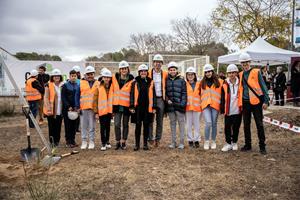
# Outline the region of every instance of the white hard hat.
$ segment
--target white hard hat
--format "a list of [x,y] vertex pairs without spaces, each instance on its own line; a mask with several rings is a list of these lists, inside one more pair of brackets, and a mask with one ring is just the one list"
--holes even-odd
[[129,63],[126,61],[124,60],[120,62],[119,65],[119,69],[129,67]]
[[176,62],[172,61],[168,64],[168,69],[172,67],[178,68],[178,64]]
[[235,64],[231,64],[227,66],[227,72],[226,70],[227,73],[232,72],[239,72],[239,71],[236,65]]
[[163,62],[163,56],[159,54],[156,54],[155,56],[154,54],[153,61],[159,61]]
[[79,72],[81,71],[81,67],[76,65],[77,66],[73,66],[72,70],[76,70],[74,71]]
[[100,70],[100,74],[101,76],[102,71],[107,70],[109,70],[105,67]]
[[239,57],[239,62],[244,62],[251,61],[252,60],[249,54],[245,52],[243,53],[241,53]]
[[101,76],[104,77],[112,77],[112,75],[111,71],[106,68],[105,68],[101,70]]
[[53,69],[52,74],[51,72],[51,76],[61,76],[62,75],[60,70],[58,69]]
[[74,111],[68,111],[68,118],[71,120],[76,120],[78,117],[78,112]]
[[95,70],[93,66],[87,66],[85,69],[85,70],[84,74],[91,73],[95,73]]
[[204,72],[213,71],[214,69],[214,67],[210,64],[205,64],[203,70]]
[[34,69],[32,71],[31,69],[30,76],[30,77],[34,77],[38,75],[38,71]]
[[193,67],[188,67],[186,71],[186,73],[196,73],[196,69]]
[[144,70],[148,71],[148,66],[144,64],[140,64],[142,65],[139,65],[138,70],[138,72]]

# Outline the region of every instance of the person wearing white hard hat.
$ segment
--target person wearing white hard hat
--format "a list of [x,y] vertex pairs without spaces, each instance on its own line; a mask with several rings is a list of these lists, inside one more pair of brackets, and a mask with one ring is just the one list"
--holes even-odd
[[220,112],[221,91],[223,80],[218,78],[215,72],[214,71],[214,67],[210,64],[205,64],[204,67],[204,76],[200,83],[201,87],[200,88],[201,109],[203,110],[202,114],[204,118],[205,124],[205,133],[204,150],[208,150],[209,148],[214,149],[216,149],[217,122],[218,116],[219,110]]
[[101,144],[102,144],[101,148],[101,152],[111,148],[111,145],[109,141],[110,137],[110,126],[112,117],[113,109],[112,100],[113,102],[113,92],[112,79],[112,75],[111,71],[106,68],[105,68],[101,70],[101,78],[98,89],[97,90],[95,96],[97,100],[95,108],[96,118],[99,118],[100,124]]
[[60,141],[62,118],[63,118],[62,113],[62,104],[61,91],[63,84],[63,79],[61,71],[58,69],[54,69],[51,73],[50,79],[49,83],[45,84],[44,106],[43,109],[44,114],[47,118],[48,122],[49,140],[52,146],[56,147],[58,146]]
[[227,78],[224,82],[223,87],[222,85],[221,102],[221,109],[220,113],[225,115],[224,119],[225,127],[225,139],[226,143],[222,149],[223,152],[226,152],[230,150],[234,150],[234,151],[238,150],[238,146],[237,144],[239,132],[240,127],[242,118],[241,110],[239,107],[238,102],[240,97],[239,94],[239,80],[238,75],[239,71],[236,65],[234,64],[230,64],[227,68]]
[[95,68],[92,66],[87,66],[85,69],[84,74],[84,78],[80,80],[80,90],[76,94],[75,102],[76,106],[80,108],[81,115],[80,119],[81,125],[81,140],[82,138],[81,149],[83,150],[87,148],[90,149],[94,149],[95,147],[95,123],[96,123],[94,110],[97,99],[95,99],[95,94],[98,88],[99,82],[94,78],[95,76]]
[[115,150],[119,150],[120,149],[125,150],[127,147],[126,142],[128,138],[130,113],[129,108],[129,107],[131,83],[134,78],[134,77],[131,73],[130,75],[129,63],[126,61],[121,61],[119,64],[119,72],[112,76],[112,84],[114,89],[113,100],[114,125],[116,144]]
[[[155,113],[156,123],[156,129],[154,129],[154,123],[150,123],[149,138],[149,142],[152,146],[154,144],[155,148],[159,146],[163,131],[163,121],[165,109],[165,85],[167,78],[168,74],[166,71],[162,70],[162,66],[164,61],[162,55],[158,54],[155,54],[153,58],[153,66],[151,70],[150,68],[148,75],[154,82],[154,87],[157,105],[156,114]],[[153,132],[155,132],[155,136],[154,134]]]
[[167,105],[166,110],[169,116],[172,136],[171,145],[170,143],[169,148],[173,149],[176,148],[176,124],[179,123],[180,138],[179,142],[178,149],[184,149],[185,127],[185,114],[187,102],[187,90],[186,83],[183,77],[179,75],[178,68],[178,64],[175,62],[170,62],[168,65],[168,77],[166,83],[166,99]]
[[77,81],[75,82],[79,83],[81,78],[81,67],[76,65],[74,66],[73,66],[72,70],[75,70],[77,75]]
[[[187,138],[189,145],[189,147],[194,148],[192,147],[199,148],[199,143],[201,139],[200,136],[200,125],[199,120],[201,115],[200,100],[200,93],[199,95],[200,87],[200,83],[201,82],[197,81],[196,68],[194,67],[188,67],[186,71],[186,77],[187,97],[186,116]],[[193,135],[193,131],[194,129],[194,133]]]
[[64,119],[65,131],[65,135],[66,147],[73,148],[78,146],[78,145],[75,141],[76,130],[77,128],[77,124],[79,117],[78,115],[79,107],[76,107],[75,101],[76,95],[76,93],[79,93],[80,87],[78,83],[75,81],[79,80],[77,78],[77,73],[74,69],[69,72],[69,78],[66,82],[62,87],[62,92],[61,90],[62,95],[63,111],[62,111]]
[[[38,106],[39,102],[42,98],[44,94],[44,88],[37,79],[38,73],[38,71],[34,69],[34,70],[31,71],[30,74],[29,78],[25,81],[25,97],[29,105],[30,110],[32,113],[34,117],[36,117],[38,113]],[[34,128],[34,125],[30,118],[29,119],[29,126],[30,128]]]
[[249,151],[252,149],[251,136],[251,113],[253,113],[257,129],[257,132],[259,140],[260,153],[264,155],[268,152],[266,152],[265,136],[263,122],[263,109],[267,109],[269,103],[269,99],[268,92],[266,85],[262,77],[260,70],[258,69],[251,68],[250,64],[252,59],[248,53],[240,53],[239,60],[242,66],[243,70],[240,74],[240,96],[243,98],[240,98],[239,105],[242,109],[244,127],[245,145],[241,149],[241,151]]
[[130,105],[129,109],[132,114],[132,122],[136,123],[135,134],[135,144],[134,151],[138,151],[140,148],[140,141],[142,125],[143,125],[143,150],[149,150],[148,143],[149,128],[149,124],[153,119],[153,114],[155,111],[155,105],[153,93],[153,81],[148,76],[148,65],[143,64],[138,67],[138,76],[134,80],[131,85],[130,101]]
[[[41,86],[45,88],[45,84],[49,82],[50,78],[49,74],[46,73],[46,69],[45,64],[38,66],[38,74],[37,79],[39,82]],[[39,117],[39,123],[40,125],[43,124],[44,119],[42,118],[44,118],[43,113],[43,95],[42,93],[42,97],[38,104],[39,109],[38,113]]]

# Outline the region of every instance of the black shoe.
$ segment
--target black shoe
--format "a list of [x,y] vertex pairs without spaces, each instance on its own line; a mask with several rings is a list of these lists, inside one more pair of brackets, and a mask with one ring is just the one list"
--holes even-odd
[[127,147],[125,142],[124,141],[121,145],[121,149],[124,150],[126,150]]
[[241,149],[242,152],[251,151],[252,148],[250,147],[252,146],[244,145]]
[[189,147],[193,147],[194,146],[194,142],[193,141],[189,141],[189,143],[188,141]]
[[150,149],[149,148],[148,146],[144,146],[143,149],[144,150],[146,151]]
[[267,153],[266,149],[265,148],[261,148],[263,149],[260,149],[260,153],[263,155],[266,155]]
[[134,149],[134,151],[138,151],[140,148],[141,147],[135,146]]
[[117,142],[115,150],[119,150],[121,147],[120,142]]
[[199,148],[200,146],[199,142],[197,140],[195,143],[195,148]]

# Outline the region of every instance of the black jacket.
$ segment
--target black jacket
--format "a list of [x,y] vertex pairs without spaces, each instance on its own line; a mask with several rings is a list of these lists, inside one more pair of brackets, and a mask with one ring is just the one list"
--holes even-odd
[[273,80],[273,91],[276,92],[283,92],[286,88],[286,77],[284,73],[282,72],[281,72],[277,75],[276,73]]
[[167,103],[167,112],[171,112],[178,111],[184,113],[185,113],[186,106],[187,102],[187,92],[186,83],[184,79],[179,75],[178,74],[175,78],[171,78],[170,75],[169,75],[167,79],[166,86],[166,102],[168,102],[168,100],[172,100],[172,104],[169,104]]
[[45,87],[45,84],[48,83],[49,79],[50,81],[50,76],[47,74],[38,74],[37,79],[42,86]]
[[38,90],[43,97],[45,91],[44,86],[41,85],[38,80],[36,80],[32,82],[32,87]]

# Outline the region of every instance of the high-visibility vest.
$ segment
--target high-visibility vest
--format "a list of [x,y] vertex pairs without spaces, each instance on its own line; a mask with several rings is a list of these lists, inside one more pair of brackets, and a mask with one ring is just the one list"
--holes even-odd
[[[48,84],[48,88],[49,94],[44,96],[43,113],[48,116],[52,116],[54,113],[55,102],[56,94],[55,87],[53,82],[49,82]],[[46,99],[47,97],[48,96],[48,99]]]
[[[249,85],[259,96],[263,95],[263,92],[259,83],[258,74],[259,76],[259,69],[251,69],[249,76],[247,81]],[[239,106],[242,106],[243,88],[243,71],[239,73],[240,77],[240,83],[239,88],[240,86],[239,94],[241,98],[239,100]],[[249,93],[250,103],[252,105],[256,105],[260,103],[260,101],[254,93],[248,88]]]
[[114,91],[113,94],[113,105],[118,105],[126,107],[129,107],[130,103],[130,93],[132,80],[128,82],[120,89],[119,83],[118,82],[115,76],[115,74],[112,78],[112,86]]
[[[149,103],[148,112],[151,113],[153,112],[153,86],[154,82],[152,81],[151,80],[150,86],[148,90],[148,97]],[[134,96],[134,106],[137,107],[138,105],[138,101],[139,93],[137,84],[135,81]]]
[[[230,91],[228,89],[229,85],[225,80],[223,85],[222,85],[225,95],[225,107],[224,114],[227,115],[229,114],[231,97],[230,95]],[[236,89],[238,90],[237,94],[238,102],[240,102],[241,95],[240,94],[240,87]]]
[[26,99],[27,101],[31,101],[40,100],[42,97],[39,91],[36,89],[32,87],[32,82],[36,81],[36,78],[29,78],[26,82],[25,89],[25,93]]
[[200,91],[201,109],[203,110],[208,106],[212,107],[213,108],[218,111],[220,110],[221,96],[221,92],[223,81],[224,80],[219,79],[220,86],[217,89],[214,84],[210,87],[206,86],[206,88],[204,89],[201,88]]
[[194,90],[188,81],[186,81],[187,91],[187,100],[186,111],[192,111],[201,112],[200,99],[200,82],[197,82],[196,81]]
[[107,96],[107,94],[106,89],[104,85],[105,84],[100,84],[98,88],[98,115],[101,116],[108,114],[113,112],[113,107],[112,103],[113,99],[113,88],[111,84],[109,91]]
[[93,85],[90,89],[89,82],[86,80],[81,80],[80,83],[80,108],[81,110],[94,109],[95,105],[96,98],[95,95],[96,91],[98,88],[98,81],[95,80]]
[[[162,81],[161,79],[162,83],[161,85],[162,89],[162,96],[163,100],[165,100],[166,92],[166,81],[168,76],[168,72],[161,70],[162,74]],[[151,69],[148,71],[148,75],[152,80],[153,78],[153,70],[155,69]]]

